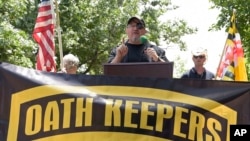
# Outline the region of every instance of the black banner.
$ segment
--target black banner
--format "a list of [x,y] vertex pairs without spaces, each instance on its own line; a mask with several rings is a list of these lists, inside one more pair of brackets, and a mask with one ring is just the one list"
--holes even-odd
[[0,141],[22,141],[26,140],[47,141],[52,141],[56,140],[65,141],[71,140],[78,141],[108,141],[113,140],[126,141],[130,140],[143,141],[147,140],[160,141],[172,140],[179,141],[193,140],[202,141],[230,141],[230,125],[245,125],[250,124],[250,83],[246,82],[233,82],[210,80],[190,80],[151,78],[103,76],[95,76],[78,74],[74,75],[59,73],[42,72],[13,65],[6,63],[0,63]]

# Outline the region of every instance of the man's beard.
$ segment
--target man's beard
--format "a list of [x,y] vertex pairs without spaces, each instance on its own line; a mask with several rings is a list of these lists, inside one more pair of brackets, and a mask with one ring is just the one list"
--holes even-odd
[[134,37],[133,39],[132,37],[132,42],[136,42],[140,41],[140,37]]

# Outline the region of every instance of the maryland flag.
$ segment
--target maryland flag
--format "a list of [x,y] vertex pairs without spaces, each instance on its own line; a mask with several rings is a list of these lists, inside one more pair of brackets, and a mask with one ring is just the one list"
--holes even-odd
[[217,76],[216,76],[218,80],[238,81],[248,81],[247,76],[246,70],[244,57],[244,53],[241,41],[240,36],[237,30],[236,23],[236,19],[235,12],[233,12],[230,23],[230,27],[228,31],[228,35],[223,52],[222,56],[217,72]]

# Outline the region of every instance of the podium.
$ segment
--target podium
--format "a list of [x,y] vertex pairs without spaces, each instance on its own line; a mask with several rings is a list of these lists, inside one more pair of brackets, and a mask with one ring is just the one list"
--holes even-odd
[[151,62],[153,63],[146,62],[144,62],[139,63],[119,63],[113,64],[107,63],[103,64],[104,74],[104,75],[113,76],[123,76],[142,77],[148,77],[167,78],[172,78],[173,76],[173,67],[174,63],[172,62]]

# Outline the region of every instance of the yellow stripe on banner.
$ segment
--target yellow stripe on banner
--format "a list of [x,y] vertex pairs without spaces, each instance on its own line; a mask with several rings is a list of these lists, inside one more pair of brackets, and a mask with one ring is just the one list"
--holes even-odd
[[[80,133],[75,133],[59,135],[43,138],[35,140],[34,141],[73,141],[90,141],[89,139],[91,139],[91,141],[171,141],[172,140],[164,139],[160,138],[146,135],[134,134],[127,133],[113,132],[82,132]],[[120,140],[117,140],[118,139]]]

